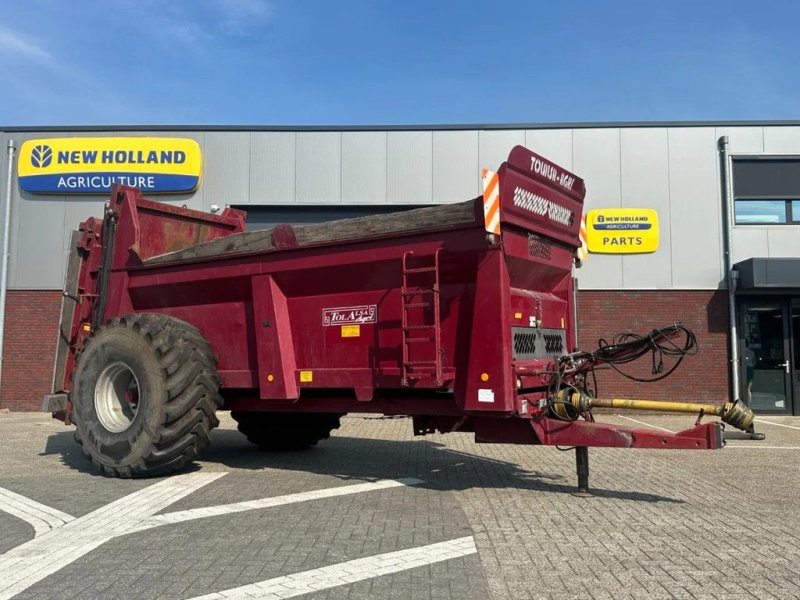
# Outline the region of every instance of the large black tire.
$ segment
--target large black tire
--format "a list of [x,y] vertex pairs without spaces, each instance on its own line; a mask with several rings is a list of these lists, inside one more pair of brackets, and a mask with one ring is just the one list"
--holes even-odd
[[220,380],[216,370],[217,360],[201,333],[190,324],[167,315],[140,313],[113,319],[89,339],[78,357],[71,396],[74,407],[73,419],[77,427],[75,436],[87,456],[107,474],[125,478],[162,475],[180,469],[198,457],[199,453],[209,442],[210,431],[219,424],[215,411],[223,405],[218,391]]
[[232,411],[230,416],[238,422],[238,430],[246,436],[249,441],[263,449],[277,451],[293,451],[305,449],[315,445],[321,440],[329,438],[332,430],[340,427],[339,414],[321,413],[298,413],[252,412]]

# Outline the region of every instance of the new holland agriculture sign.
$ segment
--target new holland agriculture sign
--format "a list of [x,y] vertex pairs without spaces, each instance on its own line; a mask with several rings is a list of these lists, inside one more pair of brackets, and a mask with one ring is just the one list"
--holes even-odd
[[626,254],[651,253],[657,250],[659,242],[659,225],[657,212],[652,209],[598,209],[588,211],[586,220],[587,230],[587,244],[589,252],[611,254]]
[[114,183],[138,187],[147,192],[170,193],[191,192],[197,188],[201,176],[202,160],[200,148],[196,141],[183,138],[143,137],[98,137],[94,138],[60,138],[29,140],[22,144],[18,161],[18,178],[21,189],[33,193],[81,194],[92,193],[108,193]]

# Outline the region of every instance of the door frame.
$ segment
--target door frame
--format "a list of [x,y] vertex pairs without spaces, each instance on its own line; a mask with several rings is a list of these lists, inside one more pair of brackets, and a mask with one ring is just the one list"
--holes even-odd
[[790,365],[790,382],[792,386],[793,404],[792,415],[800,415],[800,360],[794,360],[800,356],[800,335],[795,337],[792,311],[795,306],[800,312],[800,295],[794,295],[787,298],[788,312],[789,348],[790,353],[788,358]]
[[800,343],[800,339],[794,341],[791,322],[791,310],[793,302],[800,302],[800,297],[783,294],[737,294],[736,304],[738,335],[740,385],[739,396],[742,400],[747,401],[747,387],[746,368],[744,359],[745,353],[745,329],[744,314],[747,307],[756,304],[763,303],[780,304],[783,324],[783,338],[784,356],[789,365],[789,371],[784,370],[784,382],[786,393],[786,408],[782,410],[759,410],[757,414],[774,415],[800,415],[800,390],[796,389],[795,378],[795,371],[800,369],[800,365],[794,364],[794,345]]

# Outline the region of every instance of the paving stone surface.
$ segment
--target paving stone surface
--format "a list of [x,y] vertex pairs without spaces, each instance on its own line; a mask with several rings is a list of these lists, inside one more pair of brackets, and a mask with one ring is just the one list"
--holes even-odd
[[[413,438],[410,420],[355,415],[344,419],[332,438],[307,452],[270,454],[252,448],[223,413],[221,428],[214,433],[211,447],[191,472],[209,481],[160,510],[162,514],[390,479],[417,478],[419,483],[209,517],[128,532],[108,540],[14,596],[19,599],[76,598],[148,598],[187,599],[304,573],[330,577],[330,566],[360,560],[472,536],[478,552],[419,566],[411,561],[400,570],[302,595],[310,599],[425,598],[492,599],[757,598],[800,598],[800,417],[763,417],[757,427],[768,436],[762,443],[733,438],[722,451],[590,450],[592,498],[574,498],[574,454],[547,447],[475,444],[470,433]],[[166,479],[127,481],[103,477],[84,459],[68,428],[40,413],[0,414],[0,487],[80,519],[130,494],[143,493]],[[0,510],[0,556],[34,539],[34,528],[23,520]],[[692,418],[636,415],[635,419],[674,431],[691,426]],[[606,414],[601,419],[631,426],[629,419]],[[130,510],[115,526],[123,530]]]

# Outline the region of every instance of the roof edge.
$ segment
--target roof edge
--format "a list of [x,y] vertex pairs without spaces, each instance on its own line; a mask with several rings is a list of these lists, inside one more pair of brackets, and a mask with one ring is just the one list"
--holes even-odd
[[405,125],[96,125],[48,126],[41,125],[31,126],[0,126],[0,132],[6,133],[25,132],[64,132],[121,131],[200,131],[223,132],[349,132],[372,131],[439,131],[484,130],[553,129],[597,129],[622,128],[736,127],[753,127],[800,126],[800,120],[734,120],[706,121],[629,121],[583,122],[523,123],[489,124],[427,124]]

